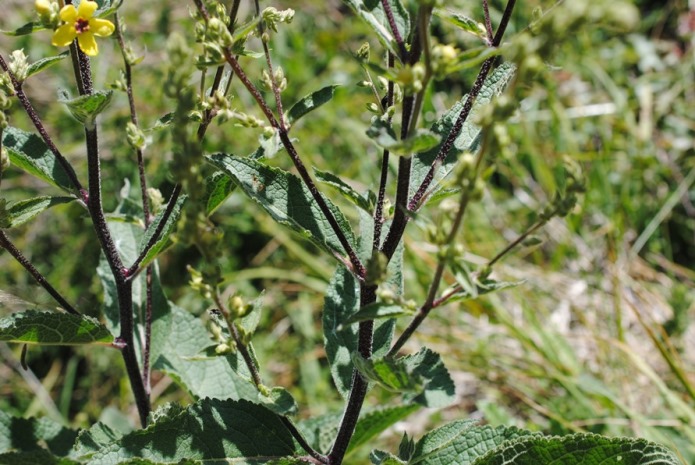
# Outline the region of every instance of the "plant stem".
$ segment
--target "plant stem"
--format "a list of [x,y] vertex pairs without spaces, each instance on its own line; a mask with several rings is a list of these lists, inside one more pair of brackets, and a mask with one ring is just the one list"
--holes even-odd
[[9,75],[16,95],[30,119],[41,136],[44,142],[52,153],[67,175],[75,189],[79,194],[84,202],[86,192],[78,179],[74,170],[68,161],[60,152],[47,132],[38,114],[24,92],[21,83],[19,83],[14,75],[10,70],[2,55],[0,55],[0,67]]
[[334,216],[298,154],[286,131],[282,127],[256,87],[250,80],[239,64],[236,58],[231,55],[229,50],[224,50],[225,57],[239,79],[256,101],[273,128],[277,129],[281,140],[300,176],[314,198],[348,256],[352,269],[359,279],[363,279],[366,273],[365,269],[353,247],[338,224]]
[[[378,192],[377,202],[374,214],[373,250],[379,250],[381,246],[381,240],[382,228],[384,220],[384,215],[383,210],[386,191],[386,186],[388,178],[388,174],[390,151],[384,150],[382,154],[379,189]],[[393,105],[394,101],[394,82],[389,80],[387,89],[386,104],[387,108]],[[395,56],[390,52],[388,52],[387,64],[390,69],[395,65]]]
[[125,274],[128,279],[131,279],[138,274],[140,264],[159,239],[164,228],[176,205],[182,189],[180,184],[176,184],[171,195],[161,219],[157,225],[155,231],[143,250],[132,265],[127,270]]
[[381,0],[382,6],[386,14],[389,25],[399,49],[401,62],[405,63],[408,59],[408,52],[405,45],[404,40],[400,34],[395,21],[395,17],[392,10],[390,3],[386,0]]
[[64,298],[47,280],[9,239],[3,230],[0,230],[0,247],[2,247],[6,250],[32,275],[39,285],[43,287],[68,313],[79,314],[79,312],[71,305]]
[[493,32],[490,15],[489,8],[488,0],[482,0],[482,3],[484,15],[485,26],[487,34],[488,43],[492,43],[493,39]]

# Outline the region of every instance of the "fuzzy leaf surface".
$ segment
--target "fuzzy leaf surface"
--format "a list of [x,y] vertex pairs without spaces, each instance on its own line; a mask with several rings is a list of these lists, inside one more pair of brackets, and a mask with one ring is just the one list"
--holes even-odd
[[317,181],[330,186],[338,190],[344,197],[363,210],[371,214],[374,207],[373,206],[368,199],[361,195],[351,186],[345,182],[339,177],[332,173],[314,168],[314,173],[316,177]]
[[333,97],[337,88],[340,86],[336,85],[330,85],[303,97],[290,108],[286,115],[288,123],[292,124],[305,115],[330,101]]
[[472,465],[533,465],[541,463],[561,463],[565,465],[578,465],[591,464],[614,465],[681,465],[680,461],[674,453],[664,446],[641,439],[627,438],[613,438],[592,434],[575,434],[561,437],[553,436],[540,436],[534,435],[507,442],[474,461]]
[[[345,252],[336,235],[311,194],[300,179],[290,173],[264,164],[250,158],[242,158],[220,153],[208,156],[208,161],[232,177],[245,193],[263,207],[275,221],[298,232],[326,251],[344,257]],[[336,206],[326,199],[329,208],[348,240],[354,243],[354,237],[348,221]]]
[[419,404],[406,404],[372,410],[362,415],[358,421],[353,435],[350,441],[348,449],[348,454],[362,445],[366,443],[387,429],[421,408]]
[[401,306],[392,304],[387,304],[379,302],[367,305],[359,309],[356,313],[349,317],[344,324],[349,325],[362,321],[390,318],[395,318],[403,316],[409,316],[413,314],[413,310],[407,309]]
[[75,119],[89,128],[94,125],[95,118],[107,108],[110,103],[113,96],[113,91],[98,91],[88,95],[83,95],[73,98],[64,90],[59,93],[58,101],[65,104],[71,114]]
[[47,183],[70,193],[74,192],[73,187],[67,174],[63,168],[57,161],[55,156],[49,149],[40,136],[12,127],[7,127],[3,132],[3,145],[7,150],[12,164]]
[[[0,454],[5,454],[9,452],[27,452],[44,450],[48,453],[58,456],[64,456],[68,455],[79,433],[45,417],[39,418],[21,418],[12,416],[0,410]],[[22,463],[18,461],[9,463]]]
[[409,461],[409,465],[440,465],[446,463],[454,463],[462,465],[471,465],[478,458],[509,440],[532,434],[531,432],[522,430],[512,427],[506,427],[476,426],[476,422],[471,420],[458,420],[440,427],[426,434],[415,444],[415,448]]
[[[460,153],[469,151],[474,152],[478,147],[481,128],[474,123],[476,113],[486,105],[490,103],[493,97],[502,93],[513,76],[515,71],[514,65],[507,63],[503,63],[489,75],[473,105],[471,113],[462,127],[461,132],[457,135],[452,148],[436,171],[430,190],[435,186],[452,171]],[[431,131],[441,137],[441,142],[436,147],[414,156],[412,161],[410,187],[412,195],[420,186],[436,157],[439,150],[451,131],[468,98],[467,94],[448,111],[432,126]]]
[[76,199],[73,197],[60,197],[42,196],[18,201],[6,206],[4,199],[0,199],[0,228],[7,229],[19,226],[29,221],[47,209],[57,205],[68,203]]
[[455,386],[439,355],[427,348],[423,348],[415,354],[399,358],[387,357],[380,358],[376,357],[366,360],[357,353],[353,354],[353,360],[360,373],[366,378],[377,383],[388,390],[405,393],[406,402],[413,401],[430,408],[446,407],[455,401]]
[[64,313],[31,310],[0,319],[0,341],[18,343],[45,345],[74,345],[97,344],[108,345],[113,342],[114,337],[107,328],[96,320],[87,316]]
[[[141,262],[140,267],[144,268],[149,264],[171,244],[170,235],[174,230],[181,213],[182,208],[188,196],[184,195],[180,195],[177,199],[172,211],[163,227],[159,236],[154,243],[149,249]],[[165,219],[164,215],[166,208],[163,206],[158,213],[144,234],[140,242],[139,249],[139,253],[143,252],[150,241],[153,237],[157,229]]]
[[42,58],[30,64],[27,70],[27,77],[34,75],[55,64],[60,61],[69,56],[70,51],[66,51],[54,56]]
[[153,423],[145,429],[136,431],[126,435],[94,454],[89,465],[116,465],[129,459],[143,459],[156,464],[170,464],[184,461],[213,463],[262,464],[300,453],[300,448],[278,416],[267,409],[246,401],[203,399],[184,409],[174,408],[169,412],[159,415]]

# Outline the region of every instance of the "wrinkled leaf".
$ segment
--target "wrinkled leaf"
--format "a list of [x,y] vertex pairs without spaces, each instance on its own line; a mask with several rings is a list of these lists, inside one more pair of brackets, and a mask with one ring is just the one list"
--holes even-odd
[[70,52],[66,51],[54,56],[46,57],[38,60],[30,64],[27,71],[27,77],[34,75],[55,64],[60,61],[69,56]]
[[74,197],[55,197],[45,196],[22,200],[6,206],[5,199],[0,199],[0,228],[7,229],[19,226],[29,221],[47,209],[56,205],[63,204],[76,200]]
[[422,407],[417,404],[409,404],[383,408],[373,410],[366,413],[361,416],[357,424],[349,445],[348,454],[377,436],[396,423],[402,420]]
[[[20,452],[27,452],[42,449],[58,456],[64,456],[68,455],[79,433],[45,417],[39,418],[21,418],[12,416],[0,409],[0,455],[11,451]],[[22,463],[18,461],[9,463]]]
[[[185,195],[180,195],[177,199],[172,211],[163,227],[155,243],[149,248],[139,267],[144,268],[149,264],[171,244],[170,236],[174,229],[181,214],[182,207],[188,197]],[[164,214],[168,205],[162,207],[144,234],[140,242],[138,255],[143,252],[164,219]]]
[[107,108],[111,101],[113,94],[113,90],[105,91],[98,91],[88,95],[83,95],[72,99],[67,91],[63,90],[59,92],[58,101],[66,105],[66,106],[73,117],[88,128],[93,127],[97,116]]
[[[435,173],[433,182],[430,186],[430,191],[434,192],[442,186],[437,186],[453,169],[461,152],[474,152],[478,147],[481,128],[474,123],[477,113],[486,105],[490,103],[493,97],[500,94],[514,75],[515,69],[514,65],[509,63],[503,63],[489,75],[473,105],[471,113],[462,127],[461,131],[455,139],[453,146]],[[442,142],[435,147],[413,157],[411,169],[410,194],[414,194],[421,184],[435,159],[440,148],[448,136],[464,106],[468,96],[467,94],[448,111],[432,126],[431,131],[441,137]]]
[[[506,441],[533,434],[533,433],[512,427],[506,427],[476,426],[476,422],[472,420],[458,420],[440,427],[426,434],[416,443],[409,465],[439,465],[443,463],[454,463],[462,465],[471,465],[477,459]],[[543,461],[535,463],[547,463]]]
[[286,114],[287,122],[292,124],[305,115],[330,101],[333,97],[337,88],[340,87],[337,85],[331,85],[325,87],[302,98],[292,106]]
[[364,377],[391,391],[404,393],[405,402],[413,401],[427,407],[446,407],[455,401],[455,386],[439,355],[424,347],[415,354],[397,358],[389,357],[365,359],[357,353],[353,353],[353,360],[357,368]]
[[[241,158],[224,154],[215,154],[207,157],[211,163],[232,177],[247,195],[261,205],[277,222],[298,232],[326,251],[342,257],[345,252],[336,235],[309,191],[299,178],[289,173],[248,158]],[[352,230],[347,220],[336,206],[326,199],[329,208],[348,240],[354,242]]]
[[[561,463],[565,465],[599,464],[622,465],[680,465],[680,461],[674,453],[664,446],[640,439],[626,438],[612,438],[591,434],[574,434],[567,436],[541,436],[535,435],[521,438],[504,443],[473,462],[474,465],[535,465],[541,463]],[[422,463],[441,463],[432,461]]]
[[13,127],[7,127],[3,132],[3,147],[7,148],[12,165],[16,166],[30,174],[46,182],[67,192],[73,193],[74,189],[67,174],[63,168],[57,161],[54,155],[39,136]]
[[236,186],[232,178],[221,171],[217,171],[207,178],[205,182],[207,191],[206,212],[208,216],[215,212],[215,211],[231,194]]
[[147,428],[126,435],[95,453],[89,463],[93,465],[115,465],[130,458],[138,458],[157,463],[171,464],[186,460],[199,462],[259,464],[300,453],[301,449],[278,416],[264,408],[246,401],[204,399],[184,409],[172,408],[160,414],[155,413],[156,420]]
[[66,313],[35,311],[18,312],[8,317],[0,319],[0,341],[19,343],[45,345],[70,345],[99,344],[108,345],[113,342],[113,336],[106,327],[91,317]]

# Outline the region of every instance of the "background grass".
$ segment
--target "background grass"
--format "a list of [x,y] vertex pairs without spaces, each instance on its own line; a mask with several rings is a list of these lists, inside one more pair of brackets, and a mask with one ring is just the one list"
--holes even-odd
[[[505,127],[510,139],[497,156],[495,173],[482,200],[469,211],[462,236],[470,264],[482,264],[525,229],[558,189],[558,167],[567,156],[584,170],[588,190],[573,213],[564,220],[553,220],[538,234],[542,244],[520,250],[496,268],[496,278],[523,283],[488,297],[442,307],[431,315],[406,351],[424,344],[441,353],[457,384],[459,403],[441,412],[421,412],[396,428],[418,434],[444,419],[472,416],[494,424],[512,424],[559,434],[576,431],[645,437],[671,446],[689,463],[695,463],[695,263],[694,50],[695,11],[684,1],[634,1],[641,13],[639,25],[629,33],[588,26],[560,40],[544,72],[515,90],[521,110]],[[320,325],[322,294],[336,265],[300,238],[276,226],[257,206],[235,193],[213,217],[225,235],[226,253],[222,262],[227,290],[251,297],[266,289],[263,329],[255,341],[265,378],[292,390],[305,417],[341,408],[327,372]],[[361,190],[376,188],[379,155],[364,133],[370,118],[364,107],[371,95],[354,84],[365,78],[351,55],[367,38],[378,49],[368,30],[338,1],[285,2],[275,6],[296,8],[295,22],[273,39],[273,55],[289,79],[285,105],[327,84],[343,84],[334,100],[301,122],[293,134],[305,163],[338,173]],[[29,372],[18,369],[18,348],[0,345],[0,409],[19,415],[49,415],[81,428],[98,418],[111,422],[130,421],[135,417],[122,367],[114,354],[67,348],[29,350]],[[99,252],[87,216],[77,205],[57,208],[10,235],[67,298],[88,314],[99,314],[100,288],[95,272]],[[146,9],[126,0],[122,10],[130,39],[146,59],[135,68],[136,93],[142,125],[151,127],[172,105],[162,94],[166,35],[191,25],[185,4],[151,1]],[[27,91],[81,177],[85,177],[81,131],[55,100],[55,89],[71,86],[69,64],[64,62],[26,84]],[[128,115],[126,98],[121,93],[101,122],[107,208],[115,206],[126,178],[137,188],[135,168],[122,131]],[[32,305],[53,308],[53,303],[6,253],[0,253],[0,311],[5,314]],[[195,248],[179,245],[161,261],[162,277],[170,298],[198,315],[207,305],[186,287],[186,266],[200,261]],[[434,248],[415,223],[407,236],[407,297],[421,302],[435,264]],[[212,125],[205,148],[244,155],[257,146],[258,131]],[[148,151],[149,182],[167,194],[173,182],[167,175],[168,141],[165,133],[152,132],[153,148]],[[475,70],[468,70],[435,85],[429,119],[450,106],[471,84]],[[99,58],[94,61],[95,80],[102,89],[118,78],[120,58],[113,41],[101,41]],[[54,52],[47,31],[22,38],[0,38],[0,54],[22,47],[33,60]],[[3,176],[1,196],[12,200],[50,190],[12,168]],[[31,4],[9,0],[0,21],[0,29],[13,29],[32,18]],[[154,377],[154,403],[189,400],[167,378]],[[552,7],[551,1],[519,2],[510,36],[527,25],[534,6]],[[437,38],[465,50],[473,42],[449,27],[435,26]],[[481,19],[477,1],[447,2],[447,7]],[[238,108],[260,115],[237,83],[232,84]],[[28,129],[27,121],[15,107],[10,124]],[[356,221],[356,214],[329,187],[324,189]],[[369,400],[375,404],[395,400],[375,389]],[[289,169],[290,163],[281,153],[272,162]],[[252,75],[258,64],[246,61]]]

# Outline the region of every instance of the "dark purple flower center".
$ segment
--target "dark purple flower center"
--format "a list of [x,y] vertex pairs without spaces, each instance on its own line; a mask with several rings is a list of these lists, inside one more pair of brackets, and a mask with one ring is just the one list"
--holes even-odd
[[88,19],[78,18],[75,23],[75,29],[78,34],[80,34],[89,30],[89,23]]

